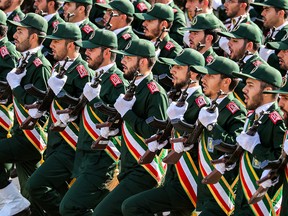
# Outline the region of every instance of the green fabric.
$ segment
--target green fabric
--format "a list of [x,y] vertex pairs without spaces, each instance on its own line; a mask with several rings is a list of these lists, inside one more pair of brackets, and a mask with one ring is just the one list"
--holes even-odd
[[51,39],[59,40],[64,39],[68,39],[76,41],[81,39],[81,32],[77,25],[73,24],[75,23],[70,23],[62,22],[64,23],[59,23],[55,29],[53,31],[51,35],[47,35],[46,38]]
[[133,14],[139,19],[144,20],[158,20],[156,19],[166,20],[173,23],[174,17],[173,9],[168,5],[167,5],[160,3],[155,3],[151,9],[145,13],[137,13]]
[[[22,20],[24,18],[25,14],[21,11],[20,7],[16,9],[7,17],[7,21],[9,20],[11,21],[15,21]],[[16,26],[12,24],[9,22],[7,22],[8,29],[7,35],[8,39],[10,42],[14,41],[14,40],[13,36],[16,31]]]
[[[88,40],[93,33],[94,31],[95,30],[99,28],[94,24],[87,18],[87,19],[84,20],[84,21],[79,27],[81,31],[82,36],[82,40]],[[85,28],[86,28],[88,27],[92,29],[93,29],[93,31],[87,32],[86,33]]]

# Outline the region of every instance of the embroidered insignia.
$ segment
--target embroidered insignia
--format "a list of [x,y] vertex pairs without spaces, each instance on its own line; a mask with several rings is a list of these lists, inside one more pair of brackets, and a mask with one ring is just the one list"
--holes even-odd
[[280,120],[282,120],[282,118],[280,114],[276,111],[273,111],[273,112],[269,114],[269,117],[274,124],[275,124]]
[[115,87],[119,84],[123,83],[122,82],[122,81],[118,75],[117,74],[113,74],[110,76],[110,80],[114,86]]
[[85,33],[90,34],[88,33],[93,32],[93,28],[87,24],[88,25],[83,26],[82,29]]
[[57,26],[58,26],[59,22],[57,19],[56,21],[52,22],[52,26],[54,30]]
[[247,117],[250,117],[254,112],[254,110],[249,110],[247,113]]
[[199,97],[195,99],[195,101],[198,107],[200,108],[207,104],[203,96],[199,96]]
[[176,46],[171,42],[169,42],[171,41],[167,42],[164,48],[168,51],[169,51]]
[[21,20],[18,14],[16,14],[13,19],[13,21],[20,22]]
[[210,55],[206,57],[206,61],[207,65],[208,65],[212,64],[215,60],[215,58],[211,55]]
[[9,52],[6,46],[4,46],[0,48],[0,52],[3,59],[6,55],[9,55]]
[[142,2],[141,2],[137,4],[136,7],[141,13],[142,13],[148,10],[147,6]]
[[96,3],[101,3],[105,4],[106,3],[105,0],[96,0]]
[[37,67],[38,67],[43,64],[41,60],[38,58],[36,58],[33,62],[33,64]]
[[76,68],[76,69],[79,74],[81,78],[88,76],[88,72],[84,66],[85,65],[78,65]]
[[155,92],[159,92],[159,89],[155,82],[151,82],[147,84],[147,86],[151,94],[154,94]]
[[231,102],[227,104],[226,107],[232,114],[234,114],[239,110],[241,109],[233,102]]
[[177,13],[179,11],[177,9],[173,8],[173,13]]
[[131,37],[132,36],[128,33],[127,33],[123,35],[122,34],[122,38],[125,40],[129,40]]
[[261,162],[256,159],[253,157],[252,162],[252,166],[257,169],[260,169],[261,165]]
[[259,60],[254,61],[252,64],[256,67],[258,67],[263,63]]
[[213,138],[209,137],[207,139],[207,150],[211,153],[213,153],[214,149],[213,142]]

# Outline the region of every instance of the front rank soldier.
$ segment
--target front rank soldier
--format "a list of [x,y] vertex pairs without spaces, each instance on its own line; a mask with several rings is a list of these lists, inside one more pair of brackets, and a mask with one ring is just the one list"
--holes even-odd
[[[156,3],[153,8],[146,13],[136,13],[135,16],[140,19],[145,20],[143,23],[144,33],[145,37],[153,43],[156,49],[156,55],[158,58],[161,57],[173,58],[182,50],[181,46],[170,37],[168,32],[172,25],[174,17],[173,10],[170,6],[160,3]],[[169,74],[169,65],[157,61],[152,70],[155,79],[157,80],[159,75],[164,74]]]
[[[7,16],[7,20],[12,21],[18,22],[22,19],[24,18],[24,13],[22,12],[20,7],[23,2],[23,0],[15,0],[17,1],[9,0],[4,0],[0,2],[0,8]],[[13,36],[16,31],[16,27],[8,22],[8,29],[7,36],[9,41],[14,41]]]
[[273,68],[264,64],[261,64],[248,74],[238,73],[233,73],[238,77],[246,80],[246,85],[243,90],[245,98],[246,108],[251,111],[248,115],[245,125],[248,125],[257,119],[261,112],[267,112],[262,115],[260,120],[261,122],[254,135],[250,135],[245,132],[249,127],[244,129],[244,131],[236,138],[237,142],[245,151],[240,159],[239,171],[240,175],[235,202],[235,215],[266,215],[275,214],[278,210],[280,206],[276,205],[278,199],[281,194],[279,191],[280,184],[274,186],[268,189],[267,195],[260,201],[254,204],[248,204],[252,194],[255,192],[258,187],[255,183],[260,178],[263,171],[260,167],[261,162],[268,160],[272,161],[278,159],[281,153],[284,134],[285,134],[285,125],[282,118],[280,109],[277,103],[277,94],[263,94],[264,91],[278,90],[282,83],[282,78],[280,72]]
[[[200,212],[200,216],[229,215],[233,212],[235,195],[232,188],[235,186],[235,180],[238,173],[234,170],[225,173],[219,183],[212,185],[201,184],[202,179],[206,177],[214,168],[209,161],[212,159],[217,159],[223,155],[223,153],[215,149],[213,144],[213,140],[221,140],[227,143],[235,143],[236,136],[242,131],[245,119],[246,111],[244,107],[234,96],[232,92],[238,83],[238,79],[232,75],[232,71],[239,71],[238,65],[233,61],[223,57],[218,56],[210,61],[206,66],[208,73],[204,71],[202,72],[207,73],[202,79],[202,85],[204,94],[212,100],[215,100],[218,105],[213,113],[208,112],[206,107],[203,107],[200,111],[198,118],[199,121],[205,128],[202,133],[198,147],[199,169],[198,178],[197,199],[196,210]],[[226,95],[222,94],[217,98],[221,89]]]
[[[168,169],[165,178],[164,186],[139,193],[125,200],[122,206],[123,215],[127,216],[142,215],[146,214],[151,215],[158,213],[170,211],[175,215],[191,215],[196,206],[197,182],[197,174],[198,170],[197,159],[197,146],[191,153],[186,151],[192,147],[184,147],[183,143],[179,142],[174,144],[174,150],[178,153],[185,152],[176,165],[168,165]],[[180,107],[176,106],[177,102],[173,102],[169,107],[167,111],[167,115],[171,120],[183,116],[185,121],[194,125],[198,117],[198,114],[201,108],[209,103],[207,99],[204,95],[199,84],[200,76],[197,72],[197,67],[204,67],[205,63],[204,57],[198,52],[189,48],[185,48],[175,59],[161,58],[161,60],[173,66],[170,72],[172,74],[174,86],[176,89],[183,90],[187,88],[188,95],[186,100],[187,106]],[[148,147],[150,151],[154,152],[161,147],[157,140],[148,144]],[[175,134],[179,133],[183,135],[183,131],[174,131]],[[193,83],[190,84],[191,79]]]
[[[72,174],[75,152],[78,136],[78,127],[77,122],[69,122],[63,131],[59,131],[49,130],[45,161],[30,178],[27,184],[30,196],[48,215],[59,216],[59,205],[67,189],[67,182],[69,182]],[[82,58],[79,52],[79,47],[74,44],[75,41],[81,40],[81,31],[74,23],[60,23],[50,36],[49,34],[47,38],[53,40],[50,45],[55,59],[59,61],[54,67],[52,75],[48,81],[50,92],[53,91],[54,95],[58,95],[61,91],[73,97],[79,98],[87,81],[90,81],[91,74],[87,64]],[[61,121],[59,116],[56,111],[68,107],[68,105],[62,101],[54,98],[50,110],[50,116],[48,125],[58,126]],[[39,118],[45,113],[41,110],[36,108],[28,110],[30,115],[33,119]],[[61,74],[65,72],[62,78],[58,76],[59,66]]]
[[[17,170],[22,194],[27,198],[29,198],[25,185],[27,180],[36,169],[46,145],[44,130],[39,124],[33,131],[21,130],[20,127],[21,123],[28,115],[27,111],[24,109],[24,105],[33,103],[36,99],[28,94],[24,89],[24,86],[31,83],[38,88],[45,91],[48,84],[46,84],[51,68],[50,64],[41,53],[41,44],[46,34],[47,28],[47,24],[41,16],[29,12],[22,21],[18,22],[10,21],[13,25],[17,26],[17,30],[14,36],[16,48],[23,56],[19,62],[18,68],[15,68],[7,74],[7,81],[12,90],[15,116],[12,132],[12,138],[1,139],[0,144],[0,177],[0,200],[2,208],[0,211],[0,215],[14,215],[18,214],[25,215],[30,215],[29,207],[30,203],[21,195],[15,185],[8,180],[9,176],[4,167],[4,163],[11,162],[16,163]],[[8,49],[1,49],[2,53],[7,55]],[[36,211],[34,204],[31,208],[32,212]],[[6,63],[10,62],[8,58]]]
[[124,78],[131,80],[133,79],[136,86],[135,95],[130,101],[125,100],[124,95],[121,94],[114,105],[117,110],[123,119],[121,147],[121,170],[118,176],[119,183],[114,190],[107,195],[96,208],[93,215],[111,216],[112,215],[122,215],[121,206],[124,201],[131,196],[154,187],[160,182],[163,174],[163,170],[159,169],[160,163],[154,161],[149,164],[141,165],[137,162],[142,154],[148,149],[143,139],[148,138],[156,133],[156,129],[147,124],[145,120],[150,116],[154,116],[158,119],[163,120],[166,118],[166,111],[168,103],[167,95],[162,87],[153,80],[153,76],[151,70],[155,62],[155,49],[152,43],[144,39],[132,40],[131,44],[125,51],[112,51],[119,52],[124,55],[122,62],[124,70]]
[[96,89],[91,86],[91,82],[87,83],[83,91],[85,97],[90,101],[84,109],[80,122],[80,127],[73,174],[76,180],[63,199],[60,206],[60,213],[62,216],[83,215],[92,215],[92,211],[108,193],[109,191],[102,187],[107,180],[107,173],[111,168],[113,163],[118,161],[120,153],[115,146],[111,142],[105,151],[99,151],[91,150],[91,145],[92,141],[97,139],[100,135],[109,138],[103,133],[103,129],[99,130],[95,130],[95,124],[105,122],[107,118],[92,106],[97,102],[102,102],[105,104],[113,105],[121,93],[125,93],[125,86],[127,83],[123,77],[123,73],[115,65],[116,54],[109,51],[112,49],[117,49],[117,38],[115,34],[108,30],[95,30],[95,33],[89,40],[76,43],[81,47],[86,49],[87,60],[89,67],[99,73],[104,70],[100,77],[101,81]]

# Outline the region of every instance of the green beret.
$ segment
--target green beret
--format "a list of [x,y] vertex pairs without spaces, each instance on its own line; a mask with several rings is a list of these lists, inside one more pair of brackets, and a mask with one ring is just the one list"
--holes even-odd
[[64,39],[70,39],[75,41],[83,39],[82,38],[82,37],[80,29],[76,24],[72,23],[59,23],[55,28],[53,31],[51,35],[47,35],[46,38],[51,39],[59,40]]
[[135,12],[134,5],[128,0],[115,0],[107,4],[96,3],[96,5],[100,6],[100,7],[108,9],[117,10],[131,17],[133,16]]
[[168,5],[160,3],[156,3],[147,13],[135,13],[135,17],[141,20],[152,20],[161,19],[166,20],[170,22],[172,22],[174,19],[174,15],[172,7],[171,7]]
[[263,2],[262,3],[258,2],[251,3],[252,7],[254,4],[255,6],[270,7],[278,8],[287,10],[288,8],[288,0],[267,0]]

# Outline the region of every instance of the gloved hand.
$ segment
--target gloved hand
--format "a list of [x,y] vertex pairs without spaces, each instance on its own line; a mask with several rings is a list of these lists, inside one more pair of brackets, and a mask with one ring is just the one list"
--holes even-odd
[[112,137],[118,134],[119,133],[119,129],[118,128],[114,130],[110,130],[110,128],[108,127],[102,127],[100,130],[100,132],[101,136],[107,139],[110,137]]
[[[264,188],[271,188],[269,187],[273,186],[278,183],[279,179],[279,177],[276,178],[276,179],[272,181],[273,180],[269,179],[261,183],[260,186],[262,186]],[[267,170],[265,170],[263,171],[260,179],[261,179],[267,176],[271,170],[269,169]]]
[[89,100],[87,101],[92,101],[92,100],[100,95],[101,87],[101,85],[99,85],[95,88],[91,87],[91,82],[87,82],[89,83],[86,83],[84,88],[83,91],[84,96]]
[[283,145],[283,148],[287,156],[288,154],[288,140],[286,139]]
[[205,128],[210,124],[218,122],[217,121],[217,117],[218,119],[219,113],[218,108],[215,109],[215,112],[211,113],[207,111],[208,107],[203,107],[200,111],[198,117],[198,119],[202,124]]
[[64,114],[61,114],[60,113],[59,118],[63,124],[67,125],[68,123],[73,121],[76,120],[77,117],[73,117],[71,116],[67,113],[62,113]]
[[120,114],[122,118],[126,113],[127,112],[132,109],[133,106],[136,100],[136,99],[134,95],[131,101],[126,101],[124,98],[124,94],[120,94],[116,101],[114,105],[115,108]]
[[170,120],[174,119],[178,119],[179,117],[179,119],[183,117],[185,112],[186,112],[188,106],[188,102],[187,104],[186,100],[184,106],[180,107],[176,106],[177,102],[172,102],[168,108],[167,110],[167,114]]
[[159,144],[157,140],[156,140],[154,141],[153,141],[149,143],[148,144],[148,149],[152,152],[156,152],[154,151],[158,150]]
[[36,108],[33,108],[28,110],[28,114],[34,119],[36,119],[41,118],[44,114],[46,112],[42,112],[40,111]]
[[57,73],[53,73],[51,77],[48,80],[48,84],[49,86],[53,91],[55,95],[59,95],[57,94],[61,91],[65,84],[67,80],[67,76],[65,74],[62,79],[57,78]]
[[7,81],[11,88],[11,89],[15,89],[16,87],[20,86],[21,81],[24,76],[25,76],[27,71],[26,72],[26,68],[21,74],[16,74],[15,71],[16,73],[16,68],[13,69],[8,73],[6,77]]
[[[226,172],[224,171],[229,171],[235,168],[236,164],[236,163],[233,164],[227,167],[226,168],[225,163],[216,163],[218,164],[214,164],[215,169],[219,171],[222,175]],[[225,157],[225,155],[223,155],[218,159],[221,159]]]
[[173,144],[173,148],[175,152],[180,153],[186,151],[188,151],[193,148],[194,145],[192,145],[185,147],[184,146],[183,142],[176,142]]
[[243,149],[251,153],[252,154],[254,149],[256,146],[256,145],[260,144],[260,138],[258,132],[253,136],[251,136],[247,134],[244,132],[241,133],[241,134],[236,137],[236,140]]

